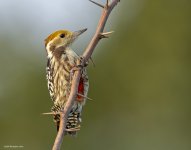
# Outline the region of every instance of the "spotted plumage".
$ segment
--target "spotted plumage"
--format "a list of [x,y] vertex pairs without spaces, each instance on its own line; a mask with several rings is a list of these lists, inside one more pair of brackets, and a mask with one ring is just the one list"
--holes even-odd
[[[51,110],[54,112],[58,112],[63,109],[64,109],[65,105],[70,93],[72,76],[71,75],[73,68],[76,67],[77,60],[81,58],[69,47],[74,40],[82,33],[86,30],[82,30],[77,32],[72,32],[65,30],[61,30],[53,33],[45,40],[45,45],[47,53],[47,57],[48,61],[47,60],[46,74],[50,96],[54,104]],[[80,128],[81,116],[82,108],[85,103],[88,91],[89,84],[86,70],[85,67],[82,71],[82,74],[79,85],[78,90],[79,95],[77,96],[75,101],[73,105],[67,121],[66,129],[70,129],[71,131],[66,131],[66,134],[76,135],[76,130],[72,131],[72,130],[77,128],[79,129]],[[58,114],[54,116],[54,120],[57,126],[57,129],[59,129],[60,117]]]

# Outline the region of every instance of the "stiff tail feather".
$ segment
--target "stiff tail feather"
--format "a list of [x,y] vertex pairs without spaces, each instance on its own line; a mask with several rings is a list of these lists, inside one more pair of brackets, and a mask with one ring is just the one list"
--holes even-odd
[[[68,135],[66,134],[74,136],[77,135],[77,130],[80,130],[80,125],[81,121],[80,114],[79,112],[75,112],[71,111],[68,117],[66,127],[65,135]],[[57,114],[53,116],[53,119],[56,124],[57,129],[57,133],[59,131],[60,121],[60,116],[61,115]],[[52,109],[53,112],[59,112],[59,110],[62,110],[60,109],[58,110],[58,106],[53,106]]]

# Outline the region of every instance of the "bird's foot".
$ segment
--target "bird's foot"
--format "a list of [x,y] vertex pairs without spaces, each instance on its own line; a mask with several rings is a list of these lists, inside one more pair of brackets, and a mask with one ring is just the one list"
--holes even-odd
[[84,68],[83,67],[82,65],[77,65],[73,67],[70,71],[70,81],[72,81],[72,77],[73,77],[75,71],[80,71]]

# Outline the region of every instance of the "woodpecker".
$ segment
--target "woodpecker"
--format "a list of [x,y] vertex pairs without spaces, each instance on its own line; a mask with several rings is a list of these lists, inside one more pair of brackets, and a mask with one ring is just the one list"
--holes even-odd
[[[45,40],[45,46],[47,54],[47,60],[46,75],[48,86],[49,93],[51,98],[53,102],[53,106],[51,109],[52,112],[57,113],[53,117],[53,119],[57,127],[57,131],[59,130],[60,116],[58,113],[59,112],[64,109],[65,105],[70,93],[71,87],[71,82],[72,76],[71,74],[73,70],[76,66],[77,65],[77,61],[81,59],[81,57],[74,52],[70,47],[72,43],[76,40],[78,36],[85,32],[88,29],[85,29],[74,32],[73,32],[66,30],[59,30],[49,35]],[[78,94],[75,100],[71,110],[67,119],[66,130],[65,134],[75,135],[77,134],[77,130],[75,129],[80,129],[80,125],[81,119],[82,108],[85,104],[89,86],[88,76],[87,75],[86,68],[83,67],[81,76],[78,88]]]

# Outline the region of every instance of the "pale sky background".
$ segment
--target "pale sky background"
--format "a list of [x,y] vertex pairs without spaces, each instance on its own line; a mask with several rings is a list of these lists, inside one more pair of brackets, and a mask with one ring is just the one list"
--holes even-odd
[[[52,32],[59,29],[78,30],[84,28],[88,28],[88,32],[84,35],[82,39],[84,40],[82,47],[86,46],[87,43],[92,36],[94,32],[98,22],[101,13],[101,9],[87,0],[26,0],[0,0],[0,27],[0,36],[4,38],[10,38],[14,42],[18,43],[12,47],[22,46],[24,42],[30,42],[33,46],[33,44],[37,44],[39,48],[43,49],[43,40]],[[128,13],[124,21],[129,20],[130,23],[134,17],[140,9],[139,6],[142,6],[142,0],[126,0],[122,1],[120,7],[125,7],[127,6]],[[111,15],[112,24],[108,23],[106,30],[114,30],[117,25],[117,18],[120,17],[120,13],[127,13],[124,10],[120,12],[120,8],[118,8],[115,13]],[[96,0],[104,4],[105,0]],[[78,42],[76,42],[77,47],[79,46]],[[20,37],[18,40],[18,36]],[[17,40],[14,39],[17,38]]]

